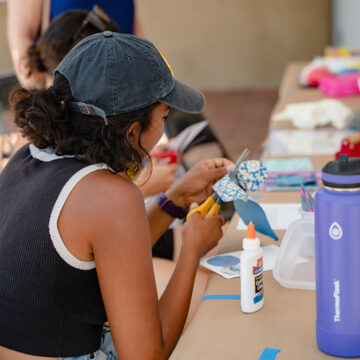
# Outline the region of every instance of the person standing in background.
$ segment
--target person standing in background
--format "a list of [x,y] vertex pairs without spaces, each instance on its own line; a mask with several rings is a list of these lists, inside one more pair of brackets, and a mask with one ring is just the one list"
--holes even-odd
[[28,77],[24,61],[28,47],[40,36],[40,34],[45,32],[49,24],[57,15],[71,9],[82,9],[90,11],[95,4],[99,5],[106,13],[111,14],[111,18],[119,25],[120,32],[124,33],[133,34],[142,37],[142,32],[139,24],[136,18],[134,0],[29,0],[25,1],[17,0],[8,0],[7,25],[7,37],[16,75],[21,85],[30,88],[45,88],[45,79],[42,75]]

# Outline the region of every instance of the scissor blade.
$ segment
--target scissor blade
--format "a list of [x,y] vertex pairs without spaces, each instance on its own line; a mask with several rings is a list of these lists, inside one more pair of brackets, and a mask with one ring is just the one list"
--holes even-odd
[[235,164],[233,169],[229,174],[230,179],[234,181],[236,179],[236,175],[239,168],[242,162],[246,159],[250,152],[251,151],[247,148],[245,148],[245,149],[239,157]]

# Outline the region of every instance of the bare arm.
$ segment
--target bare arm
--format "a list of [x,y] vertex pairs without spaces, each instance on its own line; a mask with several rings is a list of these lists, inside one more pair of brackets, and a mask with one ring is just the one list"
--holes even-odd
[[20,83],[24,86],[29,87],[36,85],[34,79],[27,78],[27,72],[25,66],[25,56],[28,48],[34,41],[39,32],[40,28],[42,13],[42,0],[8,0],[7,9],[7,37],[15,71]]
[[141,38],[146,38],[143,32],[143,28],[141,24],[140,23],[139,18],[137,14],[138,11],[137,10],[138,7],[136,1],[135,3],[134,20],[134,27],[133,32],[134,30],[134,35],[135,35]]
[[[93,253],[100,286],[116,350],[119,358],[124,359],[167,359],[175,346],[183,328],[189,307],[195,275],[200,257],[216,244],[221,235],[222,218],[218,217],[205,220],[196,215],[189,221],[184,234],[184,243],[178,265],[160,301],[158,301],[152,264],[150,236],[143,200],[139,190],[128,180],[103,171],[98,171],[87,176],[73,191],[64,207],[59,229],[66,246],[80,258],[86,258],[88,253]],[[88,244],[91,251],[87,251],[84,244]]]

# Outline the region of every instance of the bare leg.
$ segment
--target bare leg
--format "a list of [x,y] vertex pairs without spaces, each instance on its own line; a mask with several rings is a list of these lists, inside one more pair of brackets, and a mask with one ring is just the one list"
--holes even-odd
[[[187,318],[184,329],[184,331],[194,317],[198,309],[205,290],[209,274],[209,272],[205,269],[199,269],[196,276],[189,310]],[[158,258],[153,258],[153,263],[157,288],[158,296],[160,298],[166,287],[170,279],[175,268],[176,262]]]
[[[157,288],[158,296],[160,298],[168,283],[175,268],[175,265],[180,253],[182,240],[181,236],[182,232],[181,226],[174,229],[174,261],[171,261],[159,258],[153,258],[153,263]],[[196,275],[192,297],[188,314],[184,329],[185,330],[194,317],[200,305],[202,299],[204,295],[208,279],[211,272],[206,269],[200,267],[198,270]],[[209,252],[206,256],[215,256],[218,252],[218,246],[217,246]]]

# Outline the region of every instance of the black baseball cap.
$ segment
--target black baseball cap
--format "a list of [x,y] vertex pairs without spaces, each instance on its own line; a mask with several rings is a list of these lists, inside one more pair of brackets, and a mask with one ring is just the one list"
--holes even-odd
[[103,117],[106,123],[106,116],[119,114],[136,110],[146,107],[156,102],[162,102],[173,108],[190,113],[199,113],[205,108],[205,99],[201,92],[175,79],[171,68],[164,56],[151,42],[132,35],[105,31],[105,32],[92,35],[82,40],[73,48],[56,68],[55,73],[60,73],[67,79],[70,85],[72,94],[75,101],[68,104],[71,109],[89,115],[97,115]]

